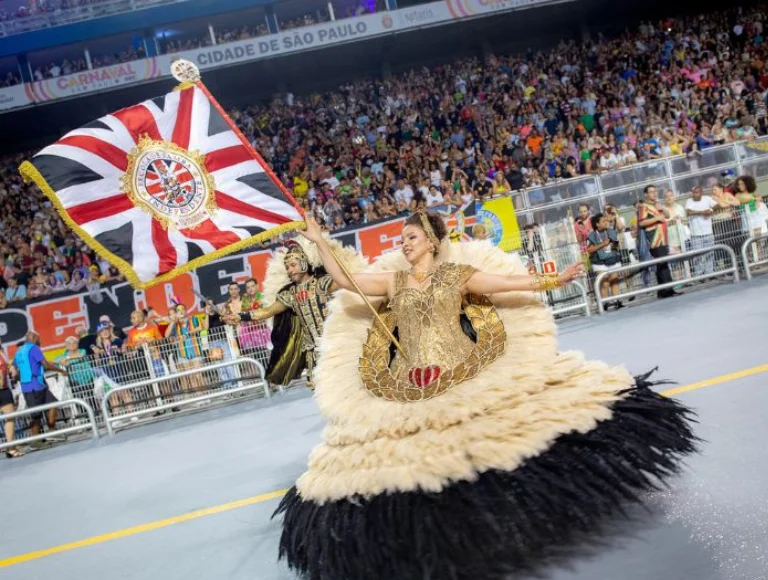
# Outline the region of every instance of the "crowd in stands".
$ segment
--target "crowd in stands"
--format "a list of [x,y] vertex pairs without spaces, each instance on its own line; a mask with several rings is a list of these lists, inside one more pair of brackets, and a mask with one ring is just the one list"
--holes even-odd
[[[38,66],[34,68],[33,75],[35,81],[41,81],[45,79],[55,78],[89,70],[85,57],[77,59],[65,59],[60,62],[53,62],[46,65]],[[95,69],[117,64],[146,58],[146,52],[142,46],[135,48],[129,48],[120,53],[100,55],[91,55],[91,67]]]
[[[255,25],[244,25],[240,28],[220,29],[214,26],[217,44],[239,41],[269,35],[269,30],[265,21]],[[297,17],[283,19],[278,17],[279,31],[285,31],[332,21],[331,14],[326,7]],[[173,53],[202,48],[212,45],[210,34],[206,33],[194,38],[176,39],[161,41],[161,52],[166,53]],[[377,4],[366,5],[355,2],[338,2],[339,6],[334,8],[334,16],[337,20],[359,16],[380,9]]]
[[[217,44],[221,44],[254,38],[269,34],[266,22],[253,26],[244,25],[240,28],[222,29],[217,28],[214,30],[216,37]],[[161,42],[161,51],[166,54],[192,50],[212,45],[210,34],[206,34],[199,37],[191,38],[175,39],[165,40]]]
[[3,158],[0,167],[0,269],[0,309],[28,299],[39,298],[66,291],[80,291],[98,288],[101,284],[122,279],[118,271],[101,259],[66,227],[49,201],[45,200],[33,185],[23,183],[17,169],[25,154]]
[[20,84],[21,80],[19,75],[9,71],[4,75],[0,75],[0,88],[11,87]]
[[280,31],[284,31],[313,25],[331,21],[331,15],[327,9],[323,9],[294,18],[279,20],[279,27]]
[[[44,15],[56,15],[76,10],[83,7],[92,6],[96,7],[100,4],[109,2],[113,4],[115,0],[30,0],[27,2],[21,2],[14,8],[10,9],[0,8],[0,22],[5,22],[28,18],[29,16]],[[126,10],[132,8],[131,3],[126,0],[125,5]],[[134,3],[139,6],[143,3],[139,1]]]
[[[305,97],[285,94],[266,105],[231,111],[232,117],[302,204],[331,230],[407,213],[418,208],[450,203],[460,205],[476,199],[613,170],[639,162],[674,155],[696,156],[711,146],[767,134],[768,46],[764,41],[765,12],[733,10],[678,20],[642,24],[636,31],[611,39],[599,37],[580,44],[564,42],[547,52],[491,56],[485,61],[467,59],[382,80],[369,80],[346,84],[333,93]],[[2,285],[14,277],[37,285],[24,291],[31,296],[78,284],[85,286],[113,279],[116,275],[65,229],[51,207],[17,177],[18,158],[2,162],[0,254],[6,265]]]
[[285,94],[267,106],[256,106],[233,113],[242,129],[295,194],[333,229],[426,206],[544,185],[549,183],[622,168],[635,163],[675,155],[697,156],[711,146],[765,135],[768,71],[765,67],[764,12],[735,10],[654,24],[643,23],[636,32],[609,39],[600,37],[581,44],[566,42],[547,52],[491,57],[485,62],[469,59],[384,80],[351,83],[330,94],[303,97]]

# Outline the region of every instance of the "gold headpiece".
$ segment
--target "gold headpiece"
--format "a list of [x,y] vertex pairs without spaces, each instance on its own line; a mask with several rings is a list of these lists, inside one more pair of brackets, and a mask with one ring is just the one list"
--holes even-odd
[[301,246],[296,242],[288,242],[284,245],[287,249],[283,257],[283,262],[285,263],[289,260],[294,260],[298,262],[302,272],[307,272],[309,269],[309,261],[307,256]]
[[430,242],[432,242],[435,247],[435,252],[436,254],[440,247],[440,242],[435,233],[430,223],[426,211],[419,211],[418,214],[424,231],[426,235]]

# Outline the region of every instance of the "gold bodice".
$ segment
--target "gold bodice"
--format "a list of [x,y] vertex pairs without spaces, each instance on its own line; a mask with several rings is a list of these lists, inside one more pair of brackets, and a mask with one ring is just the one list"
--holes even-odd
[[408,272],[403,271],[396,273],[395,293],[389,305],[394,314],[399,336],[399,341],[409,360],[405,365],[398,351],[393,363],[393,374],[399,378],[413,366],[437,365],[443,369],[452,368],[466,359],[474,344],[463,331],[460,322],[463,298],[460,289],[476,270],[470,266],[445,263],[440,265],[431,277],[431,283],[423,289],[407,287]]
[[[407,402],[423,401],[438,396],[457,384],[476,375],[479,371],[501,355],[504,349],[506,336],[503,325],[491,303],[484,296],[462,295],[461,288],[476,270],[470,266],[444,263],[432,275],[430,284],[423,289],[407,287],[407,272],[396,273],[395,293],[391,300],[379,307],[379,314],[390,332],[396,328],[405,357],[398,352],[390,366],[390,339],[379,323],[373,324],[363,348],[359,366],[363,386],[373,395],[390,401]],[[477,334],[476,344],[463,332],[460,319],[463,310]]]

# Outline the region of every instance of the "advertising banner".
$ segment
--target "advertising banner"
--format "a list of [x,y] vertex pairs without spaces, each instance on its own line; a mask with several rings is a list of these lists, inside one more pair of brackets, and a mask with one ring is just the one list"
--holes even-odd
[[519,226],[512,197],[504,197],[484,202],[478,210],[476,218],[477,222],[484,225],[488,233],[488,239],[492,240],[494,244],[507,252],[515,251],[522,247]]
[[20,84],[15,86],[0,88],[0,110],[6,110],[21,107],[32,104],[31,100],[25,89],[25,86]]
[[399,30],[405,30],[433,25],[449,21],[456,18],[455,14],[450,8],[449,2],[445,0],[441,2],[433,2],[428,4],[424,4],[408,8],[399,9],[393,12],[397,18],[397,25]]
[[383,12],[294,29],[267,36],[260,37],[161,56],[163,70],[170,70],[171,63],[180,58],[192,61],[202,70],[242,62],[253,61],[278,55],[301,51],[311,50],[345,42],[360,40],[393,31],[395,24],[390,12]]
[[552,0],[444,0],[447,7],[453,18],[465,18],[484,14],[514,10],[552,3]]
[[27,85],[29,97],[37,103],[41,103],[60,98],[69,97],[105,90],[161,77],[161,71],[158,61],[158,56],[146,59],[118,64],[64,76],[34,82]]

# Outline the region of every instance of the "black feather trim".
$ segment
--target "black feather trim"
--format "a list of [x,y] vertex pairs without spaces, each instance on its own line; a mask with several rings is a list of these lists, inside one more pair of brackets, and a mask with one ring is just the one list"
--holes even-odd
[[613,417],[587,433],[571,433],[560,436],[547,451],[529,460],[513,471],[490,470],[479,475],[475,481],[451,483],[439,493],[413,492],[386,493],[367,499],[355,497],[321,505],[302,499],[293,487],[283,499],[275,514],[285,514],[279,554],[301,577],[311,580],[500,580],[513,573],[540,565],[548,555],[599,531],[609,515],[623,513],[628,504],[641,503],[643,492],[659,488],[665,479],[679,470],[682,457],[696,451],[698,440],[690,429],[695,415],[684,406],[651,390],[648,374],[637,377],[637,387],[629,390],[624,398],[613,405]]

